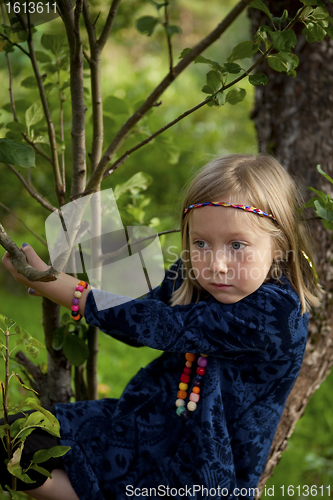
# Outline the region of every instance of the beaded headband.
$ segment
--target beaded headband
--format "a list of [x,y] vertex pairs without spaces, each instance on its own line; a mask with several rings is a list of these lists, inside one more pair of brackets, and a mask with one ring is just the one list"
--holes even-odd
[[194,208],[199,208],[205,206],[219,206],[230,207],[235,208],[254,213],[260,216],[264,216],[269,218],[277,224],[277,220],[270,214],[268,214],[257,208],[245,205],[235,205],[230,203],[224,202],[205,202],[203,203],[199,203],[191,205],[184,210],[183,215],[184,215]]

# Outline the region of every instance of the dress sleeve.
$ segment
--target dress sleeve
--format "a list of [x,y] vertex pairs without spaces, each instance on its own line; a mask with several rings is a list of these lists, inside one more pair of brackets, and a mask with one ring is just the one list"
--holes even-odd
[[272,283],[263,284],[257,291],[234,304],[222,304],[212,297],[207,301],[171,307],[166,303],[155,298],[148,300],[134,300],[112,308],[101,310],[97,309],[95,301],[103,298],[104,291],[94,290],[95,298],[91,291],[88,295],[85,312],[86,323],[97,326],[110,335],[116,330],[119,338],[129,339],[159,350],[175,352],[200,352],[226,358],[244,357],[248,362],[252,357],[253,361],[277,359],[288,357],[288,351],[301,330],[304,337],[307,320],[306,314],[302,318],[299,297],[288,281],[283,286]]

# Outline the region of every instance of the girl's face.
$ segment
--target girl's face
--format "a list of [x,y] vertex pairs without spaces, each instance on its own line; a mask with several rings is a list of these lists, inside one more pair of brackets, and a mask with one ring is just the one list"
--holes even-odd
[[273,238],[265,232],[254,228],[250,218],[258,216],[232,208],[207,206],[192,210],[189,222],[190,252],[192,277],[196,278],[199,284],[217,300],[222,303],[229,304],[235,303],[257,290],[262,284],[267,276],[273,260],[274,252]]

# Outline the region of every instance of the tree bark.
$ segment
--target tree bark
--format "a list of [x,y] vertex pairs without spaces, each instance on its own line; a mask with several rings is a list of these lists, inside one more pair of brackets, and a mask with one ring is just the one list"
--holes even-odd
[[[254,109],[252,115],[257,131],[260,151],[273,154],[296,180],[301,193],[306,201],[314,194],[307,190],[308,185],[332,195],[332,186],[315,170],[318,163],[325,172],[333,177],[333,138],[332,134],[333,122],[333,59],[333,41],[328,36],[320,43],[308,44],[301,34],[294,52],[300,60],[296,78],[272,71],[266,60],[257,71],[267,73],[270,82],[264,87],[257,87]],[[332,290],[332,257],[333,248],[331,232],[327,231],[319,220],[313,220],[310,227],[317,259],[316,268],[322,285],[326,292],[321,307],[313,311],[310,316],[309,336],[304,361],[298,378],[290,394],[272,446],[267,464],[259,485],[261,491],[280,459],[281,453],[287,448],[287,441],[312,395],[328,375],[333,364],[333,333],[330,325],[333,317]],[[299,2],[285,1],[264,1],[274,16],[280,17],[286,8],[291,16],[303,5]],[[254,32],[261,24],[270,24],[264,13],[253,9],[248,9]],[[326,8],[333,16],[333,5],[326,0]],[[304,218],[314,217],[313,211],[303,212]],[[295,29],[297,34],[302,33],[303,25],[299,23]]]

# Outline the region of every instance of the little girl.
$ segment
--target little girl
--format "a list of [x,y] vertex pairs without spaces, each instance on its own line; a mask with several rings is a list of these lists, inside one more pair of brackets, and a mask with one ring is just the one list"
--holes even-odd
[[[83,282],[79,287],[78,311],[72,311],[74,318],[83,315],[88,323],[126,343],[137,346],[145,345],[165,352],[131,379],[119,400],[107,399],[56,405],[54,411],[61,424],[61,444],[72,447],[68,453],[50,465],[53,479],[42,478],[30,486],[29,494],[34,498],[52,500],[122,500],[128,498],[237,498],[252,499],[266,463],[271,444],[287,398],[301,367],[307,336],[309,306],[318,306],[316,278],[311,265],[312,252],[297,210],[297,190],[289,174],[270,156],[229,155],[211,162],[200,171],[188,189],[181,215],[183,255],[168,271],[161,285],[146,296],[108,309],[98,310],[96,304],[106,292],[93,290]],[[49,283],[31,283],[16,272],[7,253],[2,260],[16,280],[69,309],[78,284],[75,278],[62,274],[57,281]],[[23,249],[31,266],[42,270],[48,268],[28,245]],[[33,432],[27,440],[26,447],[33,446]]]

